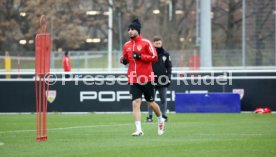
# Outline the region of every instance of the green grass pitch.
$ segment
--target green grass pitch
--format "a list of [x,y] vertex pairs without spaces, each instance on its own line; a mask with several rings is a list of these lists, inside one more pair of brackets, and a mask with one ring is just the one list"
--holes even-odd
[[[48,114],[48,140],[43,142],[36,142],[35,138],[35,114],[22,114],[0,115],[0,156],[3,157],[272,157],[276,156],[276,114],[263,115],[249,114],[169,114],[169,121],[166,125],[166,133],[162,136],[157,136],[157,125],[156,120],[152,123],[141,122],[145,135],[141,137],[134,137],[130,136],[134,129],[133,119],[130,113],[127,114]],[[142,114],[144,120],[147,114]]]

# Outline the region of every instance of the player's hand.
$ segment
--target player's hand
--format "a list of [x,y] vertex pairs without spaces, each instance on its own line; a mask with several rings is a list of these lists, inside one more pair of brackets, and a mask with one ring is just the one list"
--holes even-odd
[[122,56],[120,59],[120,63],[124,64],[125,65],[129,64],[128,63],[126,58]]
[[133,57],[136,61],[137,60],[141,59],[141,54],[137,52],[133,52]]

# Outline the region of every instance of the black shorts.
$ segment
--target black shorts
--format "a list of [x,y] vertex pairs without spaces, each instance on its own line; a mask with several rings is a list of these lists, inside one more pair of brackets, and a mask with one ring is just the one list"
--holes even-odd
[[147,102],[153,102],[154,100],[154,85],[150,82],[147,83],[142,85],[137,83],[131,84],[130,87],[130,92],[132,101],[138,99],[138,98],[142,98],[142,94],[143,94]]

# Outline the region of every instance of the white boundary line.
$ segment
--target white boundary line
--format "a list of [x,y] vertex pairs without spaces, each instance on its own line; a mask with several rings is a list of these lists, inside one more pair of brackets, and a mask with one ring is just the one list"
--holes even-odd
[[240,133],[242,134],[234,133],[225,133],[213,134],[209,133],[211,134],[205,133],[201,133],[196,135],[203,136],[216,136],[220,135],[227,136],[261,136],[264,134],[256,133]]
[[[199,77],[173,77],[172,80],[180,80],[178,81],[185,80],[212,80],[212,79],[217,80],[224,79],[222,80],[228,79],[226,80],[239,79],[243,80],[246,79],[251,79],[249,80],[258,79],[276,79],[276,76],[229,76],[209,76],[201,76]],[[49,80],[58,81],[69,82],[90,81],[127,81],[127,78],[75,78],[69,79],[61,78],[57,78],[55,79],[51,79]],[[0,78],[0,82],[25,82],[34,81],[34,79],[32,78],[21,79],[15,78],[8,79],[2,78]]]
[[[70,127],[56,128],[50,128],[46,130],[48,131],[52,131],[65,130],[74,129],[91,128],[105,127],[120,126],[129,126],[133,124],[111,124],[109,125],[100,125],[84,126],[74,126]],[[264,134],[252,133],[241,133],[243,134],[229,133],[215,134],[209,133],[211,134],[205,133],[200,133],[195,135],[204,136],[216,136],[220,135],[227,136],[261,136]],[[0,134],[17,133],[34,132],[37,130],[14,130],[12,131],[1,131]],[[1,147],[1,143],[0,141],[0,145]]]
[[[133,124],[110,124],[108,125],[99,125],[83,126],[74,126],[70,127],[56,128],[48,128],[47,131],[55,131],[60,130],[75,129],[90,128],[105,127],[120,126],[129,126]],[[15,133],[31,132],[35,132],[37,130],[12,130],[10,131],[0,131],[0,134]]]
[[[175,74],[194,74],[213,73],[274,73],[276,72],[276,68],[272,68],[274,69],[267,69],[269,70],[264,69],[258,70],[260,69],[250,69],[246,70],[240,69],[242,70],[236,69],[233,70],[229,69],[225,69],[219,70],[221,69],[215,70],[173,70],[172,73]],[[119,75],[120,74],[127,74],[127,70],[126,68],[124,69],[116,69],[112,71],[107,71],[103,69],[98,71],[87,69],[85,71],[81,71],[63,72],[62,68],[61,71],[51,71],[50,74],[70,74],[79,75],[84,74],[89,75],[89,74],[93,75],[98,74],[102,74],[106,75],[115,74]],[[8,74],[13,75],[18,75],[18,72],[16,71],[7,72],[4,70],[0,69],[0,75],[4,75]],[[36,72],[32,69],[31,71],[22,71],[21,70],[20,75],[34,75],[35,73]]]

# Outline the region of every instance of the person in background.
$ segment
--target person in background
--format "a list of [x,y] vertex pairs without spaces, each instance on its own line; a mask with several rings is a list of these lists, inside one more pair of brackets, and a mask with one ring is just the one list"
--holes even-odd
[[[170,54],[164,49],[162,44],[162,40],[160,36],[154,36],[153,42],[158,55],[158,61],[152,64],[153,68],[154,75],[156,75],[155,80],[155,94],[157,90],[158,91],[160,96],[161,104],[159,104],[162,112],[162,116],[165,120],[167,123],[168,119],[168,118],[166,114],[167,110],[167,89],[171,82],[171,76],[172,66]],[[146,119],[146,122],[153,122],[152,115],[153,114],[151,109],[149,107],[148,110],[149,115]]]
[[7,74],[6,73],[6,78],[9,79],[11,78],[10,71],[11,73],[11,58],[8,51],[6,51],[5,54],[5,70]]
[[[70,72],[71,71],[71,67],[69,55],[69,54],[67,49],[64,54],[62,62],[63,62],[63,66],[64,72]],[[70,78],[70,75],[69,74],[65,74],[65,78]]]
[[122,57],[120,58],[120,62],[125,65],[129,64],[128,69],[128,82],[130,85],[130,93],[132,101],[133,115],[135,125],[136,129],[132,134],[132,136],[140,136],[144,135],[141,125],[141,108],[140,110],[142,99],[142,95],[144,95],[148,105],[155,113],[158,119],[158,135],[162,135],[164,133],[165,121],[162,116],[159,106],[154,100],[154,75],[152,69],[152,62],[156,62],[158,58],[157,57],[156,51],[152,44],[149,40],[143,38],[140,34],[141,25],[140,20],[136,19],[131,22],[128,28],[128,33],[131,41],[126,42],[123,47]]

